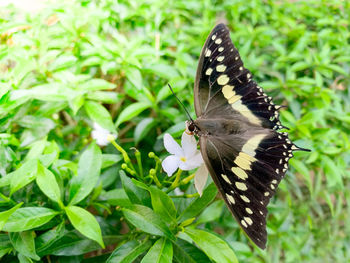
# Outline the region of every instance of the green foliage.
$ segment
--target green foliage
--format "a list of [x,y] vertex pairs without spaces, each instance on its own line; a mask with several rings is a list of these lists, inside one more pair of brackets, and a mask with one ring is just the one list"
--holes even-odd
[[[51,262],[190,262],[349,262],[350,228],[346,221],[349,216],[350,140],[350,54],[350,5],[347,1],[333,0],[285,1],[233,0],[202,1],[188,0],[170,1],[150,0],[112,1],[77,0],[73,1],[58,1],[35,15],[20,16],[14,7],[0,8],[0,259],[5,262],[31,262],[40,260]],[[298,152],[290,162],[291,168],[269,206],[267,251],[261,251],[249,241],[217,195],[217,188],[210,182],[200,198],[190,182],[193,174],[183,173],[169,178],[161,169],[161,160],[165,155],[162,138],[165,131],[178,138],[183,131],[186,115],[178,106],[167,86],[169,82],[193,116],[193,84],[199,54],[206,37],[217,21],[225,21],[232,30],[231,36],[245,63],[261,86],[272,96],[277,104],[288,106],[281,113],[283,124],[290,128],[290,135],[297,145],[312,149],[311,153]],[[91,137],[93,122],[118,136],[118,144],[99,148]],[[175,188],[180,189],[184,194],[174,193]]]

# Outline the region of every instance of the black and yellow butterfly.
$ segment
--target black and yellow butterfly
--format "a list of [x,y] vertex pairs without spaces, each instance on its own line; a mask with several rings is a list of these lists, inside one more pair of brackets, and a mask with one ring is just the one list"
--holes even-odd
[[206,41],[202,50],[198,66],[194,89],[195,109],[198,119],[187,122],[187,129],[199,136],[200,147],[203,158],[210,173],[228,207],[242,228],[256,245],[265,249],[267,240],[266,225],[267,205],[285,174],[288,168],[288,161],[293,155],[293,150],[308,150],[298,147],[289,140],[287,133],[277,131],[283,127],[279,120],[279,107],[274,104],[272,100],[252,78],[250,71],[245,68],[238,52],[231,41],[228,28],[223,24],[219,24],[212,31]]

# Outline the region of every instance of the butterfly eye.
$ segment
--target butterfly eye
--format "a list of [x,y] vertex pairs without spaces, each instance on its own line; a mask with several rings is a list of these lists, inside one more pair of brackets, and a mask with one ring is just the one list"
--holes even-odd
[[186,124],[187,128],[186,126],[186,133],[189,135],[193,135],[196,127],[195,128],[195,124],[191,121],[187,121]]

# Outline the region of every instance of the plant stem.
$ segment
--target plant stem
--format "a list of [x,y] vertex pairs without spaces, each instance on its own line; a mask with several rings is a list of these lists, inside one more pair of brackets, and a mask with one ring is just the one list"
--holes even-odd
[[112,143],[112,144],[123,156],[125,163],[130,166],[132,170],[136,173],[136,171],[126,151],[118,144],[116,142],[113,136],[111,135],[110,137],[109,134],[107,139]]
[[179,186],[180,177],[182,172],[181,168],[180,170],[179,168],[178,171],[177,171],[175,179],[172,184],[166,192],[168,193],[174,189]]

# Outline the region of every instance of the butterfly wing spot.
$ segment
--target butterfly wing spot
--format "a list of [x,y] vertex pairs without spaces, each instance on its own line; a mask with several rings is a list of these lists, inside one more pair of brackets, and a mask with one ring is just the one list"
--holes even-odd
[[251,74],[249,72],[247,75],[248,80],[250,77],[251,79]]
[[272,180],[273,185],[274,184],[277,184],[277,180],[273,179],[275,180]]
[[225,174],[221,174],[221,176],[227,183],[232,184],[232,183],[229,179]]
[[235,164],[240,167],[244,169],[245,170],[251,170],[251,163],[257,160],[255,158],[248,155],[246,153],[240,152],[239,154],[234,161]]
[[242,71],[243,71],[243,67],[239,67],[239,70]]
[[262,215],[264,215],[262,211],[260,211],[258,212]]
[[246,228],[248,227],[247,223],[243,220],[241,220],[241,224]]
[[253,214],[253,211],[249,208],[248,207],[245,209],[248,214]]
[[[236,62],[239,58],[237,55],[235,58]],[[233,51],[232,49],[231,51]]]
[[213,69],[212,68],[208,68],[205,73],[205,74],[210,76],[213,71]]
[[242,101],[240,100],[238,101],[237,101],[231,105],[233,109],[237,111],[243,115],[245,117],[252,123],[257,125],[261,125],[261,123],[260,119],[253,114],[248,108],[246,105],[242,104]]
[[221,44],[222,43],[222,39],[220,38],[219,38],[215,40],[215,44]]
[[235,201],[232,195],[226,193],[226,196],[228,200],[231,204],[235,204]]
[[234,174],[239,178],[243,180],[246,180],[248,177],[247,173],[242,169],[239,167],[232,167],[232,169],[231,169]]
[[241,198],[244,202],[249,203],[250,203],[250,199],[244,195],[240,195]]
[[248,225],[252,225],[253,223],[252,219],[249,217],[244,217],[244,219],[247,223]]
[[211,39],[214,40],[216,39],[216,35],[214,34]]
[[273,191],[275,188],[276,187],[272,184],[271,183],[270,187]]
[[235,184],[238,189],[242,191],[246,191],[247,189],[247,187],[245,183],[240,182],[236,182]]
[[232,96],[228,101],[229,104],[233,104],[237,101],[238,101],[243,97],[239,95],[234,95],[236,96]]
[[266,197],[270,195],[270,193],[269,192],[265,192],[264,195],[265,197],[266,195]]
[[217,61],[222,62],[224,60],[225,56],[219,56],[217,59]]
[[206,57],[210,57],[211,53],[212,53],[210,49],[207,49],[206,53],[205,54]]
[[216,67],[216,71],[219,72],[224,72],[225,71],[227,67],[224,65],[219,65]]
[[256,155],[256,151],[258,147],[261,142],[266,136],[266,134],[259,134],[257,135],[256,135],[252,138],[247,141],[243,146],[241,151],[253,157]]
[[[274,171],[278,174],[279,174],[279,170],[278,168]],[[281,162],[283,160],[280,160],[280,164]]]
[[219,47],[218,50],[220,52],[222,52],[224,49],[224,47]]
[[235,95],[237,94],[233,91],[234,87],[235,86],[226,85],[222,88],[222,92],[225,98],[228,99]]
[[229,81],[229,77],[225,74],[221,75],[217,80],[217,83],[220,85],[226,85]]

